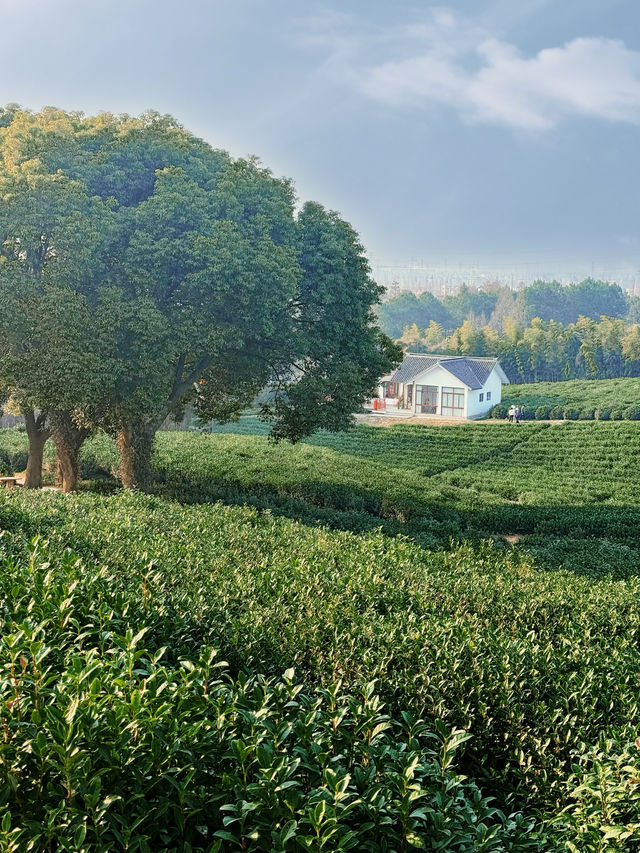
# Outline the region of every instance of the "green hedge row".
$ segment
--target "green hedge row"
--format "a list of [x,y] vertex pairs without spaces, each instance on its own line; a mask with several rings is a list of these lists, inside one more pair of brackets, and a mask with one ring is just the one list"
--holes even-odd
[[[588,406],[584,407],[556,405],[540,405],[535,408],[524,408],[523,419],[528,420],[623,420],[640,420],[640,403],[625,407],[595,408]],[[503,419],[507,418],[510,405],[506,403],[499,403],[491,411],[491,417],[495,419]]]

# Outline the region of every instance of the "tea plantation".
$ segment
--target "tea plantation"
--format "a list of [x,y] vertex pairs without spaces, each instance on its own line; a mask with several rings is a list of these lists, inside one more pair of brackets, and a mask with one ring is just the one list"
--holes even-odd
[[598,380],[571,380],[560,382],[542,382],[507,386],[501,403],[494,407],[491,414],[495,418],[504,418],[510,405],[523,406],[525,418],[541,420],[554,419],[583,420],[640,420],[640,378],[635,377]]
[[[8,492],[0,494],[0,617],[3,623],[0,650],[0,850],[265,851],[632,851],[640,849],[640,544],[640,423],[568,423],[556,424],[476,424],[451,427],[360,427],[344,435],[317,434],[301,445],[277,444],[257,435],[161,433],[155,453],[156,494],[122,494],[106,476],[116,458],[108,438],[93,439],[83,449],[87,490],[79,494]],[[25,444],[21,432],[0,431],[0,458],[7,469],[20,467]]]

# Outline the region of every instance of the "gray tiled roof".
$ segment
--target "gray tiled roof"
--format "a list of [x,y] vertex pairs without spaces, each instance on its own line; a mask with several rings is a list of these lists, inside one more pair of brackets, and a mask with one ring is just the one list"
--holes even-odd
[[407,355],[400,366],[392,376],[390,381],[404,383],[410,382],[414,377],[437,364],[439,360],[437,356],[425,355]]
[[482,358],[411,354],[407,354],[401,365],[391,377],[391,382],[409,383],[420,374],[439,363],[444,368],[469,388],[474,390],[481,389],[484,385],[497,362],[497,358]]
[[469,388],[476,390],[482,388],[489,372],[484,371],[484,378],[482,381],[477,374],[477,365],[467,358],[462,357],[444,360],[441,364],[442,367],[452,374]]

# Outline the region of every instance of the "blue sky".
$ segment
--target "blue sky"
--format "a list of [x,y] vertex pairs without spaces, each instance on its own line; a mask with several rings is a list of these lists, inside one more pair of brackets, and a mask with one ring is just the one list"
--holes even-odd
[[0,0],[2,35],[0,102],[17,102],[34,110],[48,104],[91,113],[102,110],[137,113],[149,108],[172,113],[190,130],[236,155],[257,154],[274,172],[294,178],[301,199],[313,198],[340,212],[356,226],[374,263],[402,263],[416,258],[430,264],[477,261],[504,264],[542,257],[552,262],[640,267],[640,0],[453,0],[447,3],[357,0],[330,3],[289,0]]

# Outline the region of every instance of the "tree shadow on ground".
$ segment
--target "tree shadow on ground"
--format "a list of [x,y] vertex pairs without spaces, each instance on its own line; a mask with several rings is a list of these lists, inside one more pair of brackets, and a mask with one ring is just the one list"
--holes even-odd
[[[261,483],[252,488],[232,480],[188,479],[163,472],[152,493],[184,505],[220,502],[232,506],[248,506],[312,526],[323,526],[356,534],[379,531],[389,536],[405,536],[427,550],[448,550],[456,543],[492,540],[497,549],[512,549],[533,555],[537,567],[549,570],[565,569],[594,578],[608,576],[618,579],[640,575],[640,550],[634,531],[640,527],[640,507],[607,505],[521,505],[508,502],[485,502],[480,494],[447,489],[434,494],[433,500],[384,500],[376,493],[360,487],[305,481],[288,490]],[[468,502],[461,505],[460,495]]]

